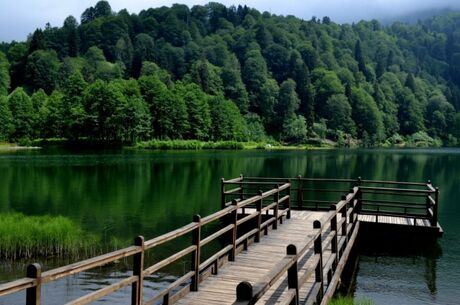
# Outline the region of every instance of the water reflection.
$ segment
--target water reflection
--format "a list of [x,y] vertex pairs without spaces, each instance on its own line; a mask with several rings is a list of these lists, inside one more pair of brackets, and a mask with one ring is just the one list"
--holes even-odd
[[[457,242],[460,237],[460,209],[456,203],[460,200],[458,173],[460,169],[460,150],[454,149],[434,150],[357,150],[301,151],[177,152],[128,151],[81,152],[77,154],[67,151],[44,151],[0,153],[0,212],[15,211],[29,215],[46,214],[67,216],[82,225],[84,229],[100,236],[106,241],[115,237],[130,245],[134,236],[143,235],[147,238],[152,238],[191,221],[192,214],[208,215],[220,208],[219,185],[221,177],[235,177],[242,173],[249,176],[267,176],[292,177],[300,174],[305,177],[355,178],[361,176],[366,179],[414,181],[425,181],[429,179],[441,187],[440,220],[447,234],[440,242],[445,255],[434,260],[423,256],[413,256],[399,260],[387,260],[386,256],[377,260],[367,260],[365,256],[360,262],[360,270],[366,270],[366,263],[373,272],[380,265],[385,267],[381,270],[399,274],[406,266],[413,278],[397,285],[391,284],[389,288],[399,291],[398,287],[403,287],[397,297],[405,301],[402,290],[411,290],[412,282],[427,284],[418,288],[447,304],[454,298],[460,300],[460,293],[455,287],[460,287],[460,281],[452,270],[460,270],[460,251]],[[377,297],[383,292],[361,288],[380,283],[364,273],[358,280],[357,295]],[[0,267],[0,281],[18,277],[18,267]],[[47,260],[43,262],[48,269],[59,262]],[[389,273],[385,287],[393,281]],[[403,304],[417,304],[409,300]]]

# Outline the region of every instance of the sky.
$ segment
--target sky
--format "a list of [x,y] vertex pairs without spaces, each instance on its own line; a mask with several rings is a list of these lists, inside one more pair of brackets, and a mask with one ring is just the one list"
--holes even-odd
[[[313,16],[319,17],[328,16],[335,22],[341,23],[358,21],[362,19],[386,19],[421,11],[435,9],[456,8],[460,9],[460,0],[454,0],[281,0],[212,0],[228,6],[242,4],[264,11],[279,15],[294,15],[300,18],[309,19]],[[21,41],[26,40],[28,34],[32,32],[37,28],[43,28],[48,21],[53,26],[62,26],[63,21],[67,16],[72,15],[78,20],[85,9],[96,4],[98,0],[0,0],[0,41],[9,41],[14,40]],[[132,13],[138,13],[143,9],[151,7],[169,6],[174,3],[184,3],[190,7],[197,4],[205,4],[211,1],[187,0],[109,0],[113,10],[118,11],[125,8]]]

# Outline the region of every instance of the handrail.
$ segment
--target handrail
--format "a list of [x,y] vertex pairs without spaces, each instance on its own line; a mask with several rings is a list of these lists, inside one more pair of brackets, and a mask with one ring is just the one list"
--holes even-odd
[[402,189],[396,188],[376,187],[372,187],[360,186],[360,189],[365,191],[367,190],[371,191],[392,192],[403,192],[401,191],[408,193],[415,193],[430,194],[436,192],[434,191],[429,190],[413,189]]
[[[136,238],[135,245],[101,255],[61,267],[56,268],[42,273],[40,265],[36,264],[28,266],[27,277],[0,285],[0,297],[20,291],[26,290],[27,298],[26,305],[39,304],[41,297],[41,284],[50,282],[97,267],[105,265],[126,257],[133,257],[133,275],[118,281],[100,289],[82,296],[68,304],[87,304],[117,290],[132,284],[132,304],[138,305],[143,304],[143,278],[155,272],[188,255],[192,254],[192,270],[157,294],[169,299],[173,288],[183,285],[189,286],[191,290],[198,290],[201,275],[210,266],[219,264],[219,259],[225,255],[229,255],[229,260],[235,259],[237,245],[244,241],[237,237],[238,226],[243,223],[238,221],[236,214],[238,210],[255,203],[259,206],[258,210],[251,213],[251,218],[258,219],[256,230],[250,230],[247,234],[243,234],[246,240],[253,236],[256,242],[260,237],[261,231],[266,230],[268,225],[273,224],[273,228],[277,228],[277,222],[288,214],[282,213],[278,215],[278,210],[282,204],[289,213],[290,182],[268,183],[274,187],[264,192],[260,191],[257,195],[243,200],[233,201],[231,205],[203,218],[198,215],[194,215],[194,221],[170,232],[146,241],[141,237]],[[144,266],[144,253],[149,250],[188,234],[192,234],[192,243],[193,244],[150,266]],[[201,262],[201,248],[215,240],[229,233],[232,235],[227,244],[204,262]],[[201,228],[206,225],[215,221],[227,219],[230,215],[234,218],[234,222],[218,229],[206,237],[202,239]],[[267,211],[272,208],[275,212],[275,218],[262,224],[261,221],[262,211]],[[226,181],[222,180],[222,183],[244,183],[243,176]],[[262,207],[262,201],[274,197],[269,207]],[[158,298],[153,297],[149,302]],[[281,197],[280,193],[287,193]],[[187,282],[191,278],[191,283]]]
[[[277,228],[278,222],[282,223],[284,217],[288,220],[292,209],[306,209],[305,203],[322,203],[321,207],[329,210],[321,220],[315,222],[317,234],[295,255],[297,259],[304,256],[314,243],[315,251],[314,258],[321,270],[315,269],[316,284],[312,286],[312,295],[322,296],[324,291],[323,278],[327,278],[326,293],[342,258],[358,227],[357,214],[395,215],[403,217],[417,217],[430,220],[431,226],[438,226],[439,190],[430,181],[426,183],[352,179],[302,178],[303,177],[285,178],[246,177],[242,176],[229,180],[221,179],[222,209],[203,218],[195,214],[193,222],[160,236],[144,241],[143,237],[137,237],[134,245],[65,266],[42,272],[40,265],[34,264],[27,267],[27,277],[0,285],[0,297],[20,291],[26,291],[28,305],[40,303],[41,285],[50,282],[128,257],[133,257],[133,274],[110,285],[80,297],[69,304],[84,304],[128,285],[132,284],[132,304],[143,305],[143,277],[189,255],[193,257],[190,271],[161,291],[147,303],[162,296],[167,300],[180,294],[175,288],[198,290],[200,281],[211,271],[217,272],[219,265],[223,263],[222,257],[226,255],[231,262],[244,245],[246,249],[250,241],[258,242],[263,231],[267,232],[269,227]],[[177,251],[167,258],[150,266],[144,266],[144,253],[187,234],[192,234],[192,243]],[[425,202],[407,202],[395,200],[379,200],[363,197],[372,194],[421,197]],[[220,248],[204,262],[201,262],[201,249],[217,239],[224,241]],[[316,193],[344,193],[340,200],[331,205],[331,201],[310,199],[311,189]],[[221,220],[226,223],[203,238],[201,229],[210,223]],[[340,184],[340,189],[317,187],[310,187],[313,182]],[[322,252],[327,245],[333,253],[327,263],[323,264]],[[291,288],[287,303],[298,299]],[[415,214],[410,209],[416,208],[420,210],[426,209],[425,213]],[[394,185],[399,187],[365,186],[373,184]],[[244,224],[248,227],[247,232],[240,232],[239,227]],[[343,183],[348,183],[351,189],[344,191]],[[296,281],[307,279],[305,273]],[[262,221],[262,214],[267,214],[269,218]],[[238,185],[227,191],[226,186]],[[284,264],[283,270],[294,265]],[[248,215],[243,211],[254,208]],[[237,218],[240,210],[244,216]],[[233,199],[227,202],[226,195]],[[256,195],[252,193],[260,186]],[[296,200],[298,206],[291,206]],[[403,212],[395,211],[399,207]],[[274,213],[268,215],[268,209]],[[394,210],[385,211],[386,207]]]
[[126,248],[95,257],[62,267],[53,269],[49,271],[43,272],[41,275],[41,282],[46,283],[57,280],[66,276],[81,272],[97,267],[102,266],[125,257],[131,256],[135,254],[139,253],[143,250],[139,247],[135,246],[130,247]]
[[[247,281],[243,281],[239,283],[236,289],[236,301],[232,304],[237,305],[243,305],[254,304],[261,299],[268,290],[287,272],[287,277],[288,285],[286,293],[283,294],[283,299],[279,300],[282,304],[299,305],[299,289],[315,272],[315,281],[307,295],[315,298],[317,303],[325,304],[330,298],[330,291],[335,290],[341,273],[357,234],[359,223],[355,225],[355,220],[351,217],[351,232],[347,232],[348,224],[348,215],[352,214],[355,207],[353,203],[355,199],[359,194],[359,188],[355,187],[336,204],[331,206],[331,210],[320,220],[316,220],[313,227],[315,232],[298,253],[295,245],[289,245],[286,250],[286,256],[277,263],[263,278],[263,280],[258,282],[253,285]],[[298,263],[313,246],[315,251],[303,264],[306,265],[313,260],[312,266],[305,271],[303,275],[299,275],[298,268]],[[331,247],[331,254],[329,260],[324,265],[322,260],[323,250]],[[323,296],[323,279],[325,275],[328,279],[326,294]],[[323,240],[321,235],[329,228],[328,237]],[[341,217],[340,221],[336,220],[339,215]],[[340,233],[340,244],[338,239]]]

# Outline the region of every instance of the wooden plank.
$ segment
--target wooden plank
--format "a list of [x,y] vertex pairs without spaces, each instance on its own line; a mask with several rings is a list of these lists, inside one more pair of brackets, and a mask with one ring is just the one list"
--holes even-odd
[[[191,292],[183,298],[179,300],[177,304],[232,304],[236,298],[236,286],[243,280],[248,281],[253,284],[263,281],[269,281],[267,275],[272,270],[277,261],[281,261],[286,255],[286,246],[289,244],[295,244],[299,250],[301,246],[305,246],[315,235],[312,224],[314,219],[323,217],[327,213],[319,212],[292,211],[291,219],[279,226],[278,230],[270,230],[269,235],[261,238],[259,243],[252,246],[246,251],[241,252],[235,259],[235,262],[229,262],[215,275],[211,275],[206,282],[201,284],[199,291],[195,292]],[[275,298],[276,295],[282,295],[284,290],[287,292],[287,283],[281,285],[285,278],[284,273],[273,285],[267,293]],[[304,261],[299,261],[299,270],[303,270],[302,275],[310,270],[309,277],[311,277],[312,266],[310,256],[306,256]],[[314,283],[308,283],[307,278],[302,278],[310,287]],[[283,301],[280,296],[279,301]]]

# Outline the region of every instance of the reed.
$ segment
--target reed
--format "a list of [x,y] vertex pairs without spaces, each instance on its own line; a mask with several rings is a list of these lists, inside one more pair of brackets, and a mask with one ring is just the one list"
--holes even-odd
[[7,259],[28,258],[40,256],[54,256],[75,255],[94,248],[99,242],[96,237],[84,232],[80,227],[69,219],[61,216],[54,217],[50,216],[28,216],[18,213],[8,213],[6,214],[0,214],[0,258]]
[[244,149],[244,143],[235,141],[229,141],[207,142],[195,140],[151,140],[149,141],[141,142],[137,144],[137,148],[151,149],[166,150],[190,150],[213,149]]
[[334,298],[327,304],[330,305],[371,305],[375,304],[370,300],[366,299],[354,299],[353,297],[347,296],[339,296]]
[[203,147],[203,149],[216,149],[220,150],[224,149],[235,150],[240,150],[245,148],[245,147],[244,143],[235,141],[219,141],[217,142],[207,142]]

